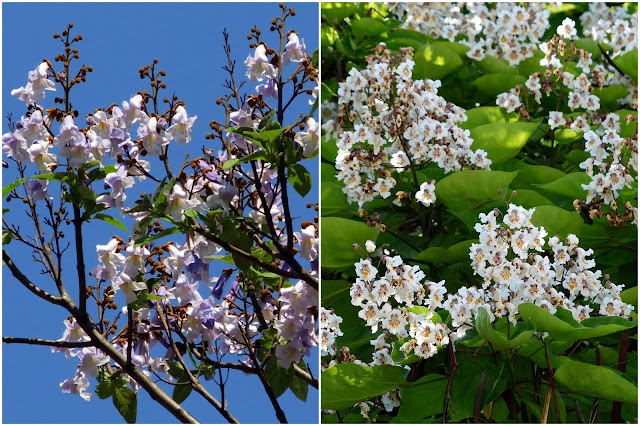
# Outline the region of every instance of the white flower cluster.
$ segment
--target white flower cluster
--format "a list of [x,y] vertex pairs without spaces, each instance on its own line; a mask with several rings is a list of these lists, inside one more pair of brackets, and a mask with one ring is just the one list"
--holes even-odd
[[[481,307],[487,310],[492,320],[505,316],[515,325],[520,303],[532,303],[552,313],[561,308],[569,310],[578,322],[588,318],[598,304],[598,315],[628,317],[634,308],[620,300],[620,293],[624,285],[615,285],[599,270],[593,270],[596,262],[588,257],[594,253],[578,246],[580,240],[571,233],[563,242],[556,235],[546,242],[553,256],[546,255],[544,249],[547,233],[544,228],[534,226],[531,221],[535,208],[529,210],[511,203],[500,225],[497,220],[501,212],[496,209],[487,214],[481,213],[474,229],[479,233],[479,243],[471,245],[469,254],[473,271],[484,280],[482,286],[462,287],[455,293],[448,293],[444,281],[438,282],[423,281],[425,274],[419,267],[405,264],[400,256],[383,256],[378,266],[384,263],[385,271],[379,278],[379,271],[370,258],[362,259],[355,264],[357,279],[350,289],[351,303],[361,308],[358,314],[375,333],[380,329],[384,330],[371,343],[374,347],[373,360],[369,365],[394,364],[391,354],[393,342],[406,339],[399,349],[406,355],[413,354],[426,359],[436,354],[439,348],[464,336]],[[327,343],[342,319],[327,315],[323,329],[328,331]],[[445,325],[434,311],[439,308],[448,311],[450,318]]]
[[[395,336],[396,340],[407,339],[400,349],[407,355],[412,352],[422,358],[428,358],[436,354],[439,348],[449,342],[450,329],[432,314],[436,307],[443,307],[443,298],[446,292],[444,281],[437,283],[427,281],[422,284],[425,274],[419,267],[405,264],[400,256],[386,256],[381,259],[387,269],[384,275],[378,278],[378,270],[373,265],[371,259],[362,259],[355,265],[357,278],[350,291],[352,305],[362,308],[358,314],[375,333],[379,327],[386,331],[370,342],[375,348],[371,365],[394,364],[391,355],[392,346],[385,341],[391,335]],[[391,306],[394,299],[396,307]]]
[[337,315],[332,311],[321,307],[320,320],[320,342],[321,356],[332,355],[336,355],[336,346],[335,337],[344,335],[343,334],[340,329],[340,324],[343,321],[341,317]]
[[597,41],[603,41],[613,48],[614,54],[630,51],[638,46],[637,39],[637,15],[628,12],[626,7],[615,6],[611,7],[605,3],[597,2],[588,3],[590,9],[580,15],[581,24],[583,31],[583,35]]
[[[598,313],[602,315],[628,317],[633,307],[622,302],[619,295],[623,285],[616,285],[608,281],[602,282],[603,276],[600,270],[591,271],[595,266],[595,261],[587,258],[594,253],[592,249],[586,250],[579,247],[579,239],[571,233],[563,243],[556,235],[548,240],[548,245],[553,253],[553,258],[543,254],[546,234],[544,227],[535,227],[530,221],[535,208],[528,210],[510,203],[501,227],[497,222],[499,210],[495,210],[486,215],[480,214],[481,223],[476,224],[475,229],[479,234],[480,243],[470,246],[470,256],[474,272],[485,280],[481,290],[461,288],[456,296],[459,300],[451,302],[451,295],[445,305],[454,319],[453,325],[470,316],[481,306],[486,308],[493,317],[507,316],[514,325],[519,303],[532,303],[554,313],[560,307],[570,310],[577,321],[581,321],[589,317],[593,309],[591,305],[596,303],[600,307]],[[459,320],[455,317],[459,311],[466,311]],[[469,292],[474,293],[472,297],[463,297]]]
[[[367,68],[361,71],[352,68],[345,82],[340,83],[338,91],[340,109],[336,118],[325,123],[324,128],[330,136],[336,138],[339,150],[336,160],[337,178],[345,183],[344,189],[348,202],[356,202],[361,206],[378,195],[387,199],[397,182],[392,175],[393,170],[401,172],[415,166],[433,162],[448,172],[461,169],[465,166],[488,169],[491,163],[484,150],[471,151],[472,142],[468,130],[461,129],[457,123],[467,120],[464,109],[450,103],[437,94],[440,80],[412,80],[413,63],[411,49],[401,49],[401,53],[394,58],[383,43],[367,58]],[[420,189],[420,201],[427,206],[435,200],[432,186],[424,185]],[[398,192],[394,203],[400,205],[405,192]]]
[[587,185],[583,184],[582,187],[588,191],[586,202],[590,203],[593,199],[602,199],[606,205],[613,205],[624,187],[632,188],[632,182],[637,181],[638,161],[638,154],[637,137],[631,138],[624,138],[619,135],[620,129],[620,116],[614,113],[609,113],[596,130],[589,130],[584,134],[585,142],[585,149],[591,156],[579,165],[593,180]]
[[[516,65],[525,59],[532,57],[537,43],[548,28],[550,12],[543,3],[497,3],[493,5],[479,2],[459,3],[399,3],[395,10],[395,16],[404,21],[403,27],[424,33],[434,39],[443,38],[452,42],[457,41],[470,47],[467,57],[481,61],[487,55],[506,60],[512,65]],[[462,40],[455,40],[463,35]]]
[[[626,104],[637,110],[638,104],[637,85],[628,77],[621,74],[614,68],[608,68],[604,65],[593,61],[591,53],[583,49],[576,48],[572,44],[576,36],[575,22],[567,17],[557,29],[557,34],[550,41],[540,43],[539,48],[545,55],[540,61],[540,65],[548,68],[544,75],[538,72],[531,75],[525,83],[528,93],[532,94],[536,102],[540,105],[543,91],[548,96],[552,93],[554,84],[562,84],[567,90],[567,104],[572,111],[579,108],[589,111],[597,111],[600,107],[600,99],[592,93],[594,88],[619,84],[627,88],[627,96],[619,100],[621,104]],[[504,108],[509,112],[513,112],[522,105],[520,98],[521,87],[517,86],[508,92],[499,94],[496,100],[497,105]],[[577,67],[583,71],[577,76],[573,73],[565,71],[567,62],[574,59],[577,61]],[[549,124],[554,128],[564,124],[550,118]]]

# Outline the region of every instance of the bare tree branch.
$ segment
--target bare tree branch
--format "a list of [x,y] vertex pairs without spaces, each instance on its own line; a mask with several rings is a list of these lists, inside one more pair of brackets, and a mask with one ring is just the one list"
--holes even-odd
[[97,345],[92,341],[80,342],[56,341],[52,340],[48,340],[36,338],[28,338],[6,337],[6,336],[2,338],[3,343],[13,344],[13,343],[56,347],[69,348],[93,347]]
[[62,306],[64,303],[62,298],[58,296],[55,296],[43,290],[32,283],[18,268],[13,262],[4,249],[3,251],[3,260],[15,278],[29,290],[37,296],[53,304]]

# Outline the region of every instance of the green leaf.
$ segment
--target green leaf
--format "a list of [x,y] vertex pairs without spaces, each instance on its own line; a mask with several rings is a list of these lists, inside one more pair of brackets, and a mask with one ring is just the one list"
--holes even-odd
[[270,125],[274,118],[276,111],[275,109],[272,109],[269,113],[261,118],[258,128],[259,129],[261,130],[266,128]]
[[93,216],[93,218],[98,219],[99,219],[112,225],[124,231],[128,231],[127,227],[114,217],[104,214],[98,213]]
[[345,18],[353,14],[357,11],[357,4],[348,2],[322,2],[321,5],[321,13],[322,17],[327,19],[332,24],[336,19],[340,23]]
[[577,132],[573,130],[569,129],[562,128],[555,131],[555,140],[558,145],[563,145],[572,143],[583,139],[584,132]]
[[57,173],[53,173],[38,175],[36,175],[31,178],[35,179],[43,179],[64,182],[66,182],[76,177],[72,172],[55,172]]
[[321,258],[321,267],[334,268],[346,267],[354,264],[363,254],[353,249],[353,245],[358,244],[363,252],[367,240],[375,241],[379,232],[378,228],[368,226],[364,223],[347,219],[335,217],[323,217],[321,220],[321,248],[323,255]]
[[427,418],[442,413],[445,392],[447,385],[447,377],[436,374],[429,374],[414,382],[408,383],[400,389],[400,398],[402,402],[397,416],[393,422],[396,423],[420,423]]
[[485,308],[479,307],[475,320],[475,326],[478,333],[481,337],[492,343],[493,347],[498,350],[508,349],[518,347],[531,338],[535,329],[534,324],[529,322],[524,324],[516,330],[514,330],[512,338],[510,339],[503,333],[494,329],[491,324],[489,315]]
[[514,123],[495,123],[487,124],[474,128],[470,130],[470,135],[473,140],[472,149],[482,149],[487,152],[488,158],[492,160],[492,165],[502,162],[516,156],[521,149],[532,137],[534,133],[539,127],[539,123],[518,122]]
[[580,38],[574,41],[577,48],[583,49],[592,54],[592,60],[597,61],[602,57],[602,53],[598,46],[598,42],[590,38],[584,37],[586,38]]
[[329,368],[321,373],[321,409],[327,409],[340,410],[348,408],[359,402],[378,396],[395,389],[404,383],[404,368],[386,365],[379,365],[371,367],[367,367],[351,363],[343,363]]
[[13,238],[13,234],[12,231],[8,230],[4,230],[2,234],[2,245],[6,245],[10,243],[11,242]]
[[481,125],[495,123],[516,122],[520,116],[516,112],[507,113],[505,109],[500,107],[481,106],[476,108],[470,109],[466,111],[467,121],[460,124],[460,127],[464,129],[472,129]]
[[[180,404],[187,399],[188,396],[190,395],[193,388],[189,383],[184,385],[180,385],[174,386],[173,391],[172,398],[176,403]],[[179,382],[184,381],[180,379]]]
[[518,70],[514,67],[509,65],[505,60],[501,60],[494,57],[495,56],[487,55],[480,61],[474,61],[483,74],[492,74],[496,73],[511,74],[517,74]]
[[436,193],[437,199],[441,201],[452,211],[468,211],[477,209],[486,205],[490,205],[502,199],[504,196],[499,194],[499,190],[506,192],[509,185],[519,172],[506,172],[479,170],[464,170],[459,172],[453,173],[443,179],[436,184]]
[[413,70],[412,76],[414,80],[428,78],[434,80],[441,79],[445,77],[462,66],[463,62],[455,51],[448,47],[442,44],[424,44],[414,55],[415,64]]
[[519,304],[519,310],[522,317],[525,321],[529,320],[534,323],[537,331],[549,332],[550,337],[561,340],[570,340],[587,339],[604,336],[635,327],[638,324],[619,317],[593,317],[585,320],[579,323],[573,319],[571,312],[559,307],[556,314],[552,314],[542,308],[530,303]]
[[321,213],[323,217],[327,216],[346,210],[347,208],[345,196],[341,189],[341,187],[337,184],[324,181],[321,185]]
[[548,192],[568,197],[574,200],[579,199],[583,200],[586,198],[587,192],[581,185],[591,183],[591,178],[584,172],[577,172],[568,174],[550,183],[543,185],[536,185]]
[[385,23],[377,19],[372,18],[368,17],[364,17],[360,19],[355,19],[351,21],[351,25],[353,33],[357,39],[361,39],[367,37],[374,37],[388,31],[389,29]]
[[135,423],[137,416],[137,397],[135,392],[130,387],[124,387],[115,390],[112,400],[114,405],[127,423]]
[[[294,375],[289,387],[294,395],[303,402],[306,402],[309,388],[309,383]],[[303,371],[308,371],[304,360],[302,360],[297,364]]]
[[477,243],[479,240],[467,240],[455,244],[448,248],[436,247],[431,247],[423,251],[415,257],[416,259],[431,263],[450,264],[470,259],[469,258],[469,248],[473,243]]
[[526,77],[517,74],[495,73],[490,74],[486,74],[476,79],[472,84],[476,87],[483,93],[489,96],[494,97],[502,93],[507,92],[518,85],[525,83]]
[[636,308],[636,312],[637,311],[638,303],[638,287],[636,286],[627,289],[621,292],[620,295],[621,300],[625,303],[632,305]]
[[625,98],[628,93],[627,89],[623,86],[619,84],[612,84],[612,85],[605,87],[600,88],[598,87],[593,90],[593,94],[600,98],[600,111],[606,111],[614,109],[619,105],[618,99]]
[[303,165],[299,164],[295,164],[290,166],[289,167],[289,175],[288,177],[289,181],[299,194],[304,197],[310,190],[312,186],[312,179],[311,175]]
[[638,79],[638,49],[636,48],[614,59],[613,62],[628,76],[635,82],[637,83]]
[[569,234],[574,234],[579,236],[581,228],[584,222],[580,215],[576,211],[571,212],[555,206],[540,206],[536,208],[531,220],[535,226],[543,226],[550,236],[558,235],[562,240]]
[[450,422],[458,422],[464,419],[470,418],[473,414],[476,396],[479,388],[482,376],[482,370],[486,371],[485,381],[482,392],[482,399],[481,406],[484,406],[490,402],[498,398],[506,388],[506,380],[501,377],[504,367],[504,362],[495,365],[493,359],[484,363],[479,365],[472,359],[467,358],[459,364],[453,384],[451,392]]
[[265,377],[270,385],[276,397],[280,397],[289,388],[294,376],[293,367],[287,368],[283,368],[279,366],[276,357],[271,357],[267,363],[264,373]]
[[522,189],[518,189],[516,195],[510,199],[512,202],[518,205],[528,209],[544,205],[554,205],[553,202],[537,192],[532,190]]
[[172,227],[159,232],[155,234],[149,235],[136,239],[134,245],[136,247],[143,245],[149,242],[163,237],[169,235],[174,234],[180,232],[180,229],[176,227]]
[[225,170],[230,168],[238,164],[248,162],[254,160],[258,160],[265,159],[265,151],[256,151],[248,155],[238,158],[228,160],[224,163],[222,168]]
[[552,182],[564,176],[565,173],[555,168],[539,165],[530,165],[516,158],[512,158],[496,166],[492,166],[492,170],[507,171],[522,171],[513,181],[509,187],[513,189],[523,189],[540,190],[535,184],[544,184]]
[[558,383],[574,392],[602,399],[632,404],[638,404],[638,391],[637,386],[627,380],[610,368],[588,364],[577,361],[569,360],[561,365],[555,373],[554,378]]
[[24,183],[28,179],[25,177],[16,180],[10,184],[3,188],[2,195],[4,197],[5,197],[13,190]]

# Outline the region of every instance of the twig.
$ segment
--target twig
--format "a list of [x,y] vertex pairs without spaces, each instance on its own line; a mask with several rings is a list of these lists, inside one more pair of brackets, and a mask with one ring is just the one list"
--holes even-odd
[[3,343],[13,344],[12,343],[35,345],[42,346],[60,347],[63,348],[72,348],[93,347],[97,345],[92,341],[78,342],[58,341],[41,339],[37,338],[26,338],[6,337],[6,336],[2,338]]
[[[618,370],[623,374],[626,370],[628,348],[628,339],[629,331],[625,329],[622,333],[619,353],[618,364]],[[621,423],[622,419],[621,415],[622,403],[619,401],[614,401],[612,407],[611,423]]]
[[55,296],[41,289],[35,285],[20,271],[6,252],[7,251],[3,250],[3,260],[15,278],[29,290],[37,296],[53,304],[62,306],[64,303],[62,298],[58,296]]

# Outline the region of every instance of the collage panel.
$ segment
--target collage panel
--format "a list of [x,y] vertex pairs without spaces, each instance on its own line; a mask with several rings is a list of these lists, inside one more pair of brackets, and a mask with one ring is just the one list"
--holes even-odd
[[143,423],[180,423],[319,424],[318,273],[319,132],[318,3],[2,3],[3,156],[2,381],[2,423],[42,424]]
[[321,3],[321,321],[321,423],[637,423],[637,294],[637,112],[638,108],[637,3],[401,3]]

